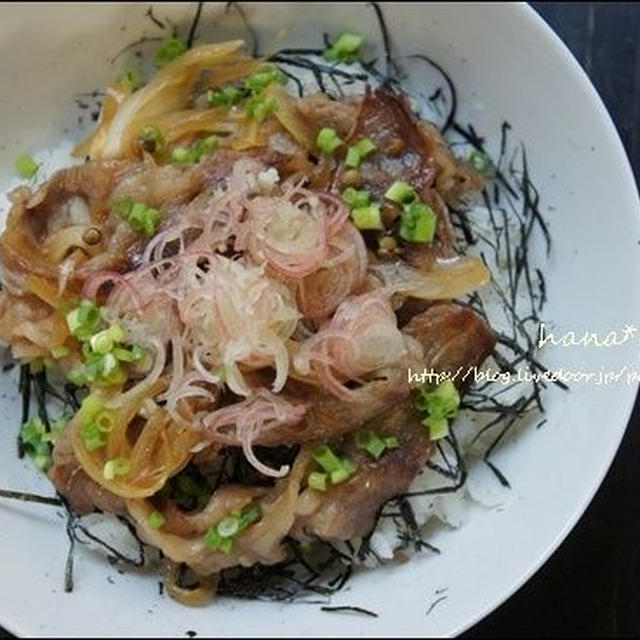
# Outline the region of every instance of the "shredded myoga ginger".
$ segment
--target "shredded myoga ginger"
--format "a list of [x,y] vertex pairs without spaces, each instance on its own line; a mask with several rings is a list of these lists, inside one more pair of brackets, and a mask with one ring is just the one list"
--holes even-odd
[[[105,496],[136,523],[141,536],[164,552],[170,577],[183,562],[201,577],[201,587],[186,600],[199,601],[215,590],[216,574],[229,567],[282,561],[285,536],[345,538],[339,526],[333,533],[329,504],[348,486],[354,522],[347,535],[363,535],[389,489],[399,491],[421,469],[460,399],[454,387],[439,390],[450,413],[432,417],[432,433],[411,403],[406,368],[434,360],[445,368],[456,361],[480,362],[493,347],[493,333],[473,314],[448,302],[480,288],[490,277],[482,261],[456,254],[446,203],[481,184],[476,174],[453,156],[433,126],[417,122],[403,97],[381,89],[332,101],[322,94],[298,99],[287,77],[272,64],[245,55],[242,40],[193,47],[162,68],[139,89],[118,81],[108,88],[96,132],[74,150],[86,163],[56,172],[35,190],[23,186],[12,194],[12,208],[0,244],[4,286],[0,298],[0,334],[21,363],[48,368],[79,391],[82,405],[66,422],[60,442],[41,464],[72,505],[105,504]],[[424,331],[406,332],[398,322],[397,311],[409,300],[424,317]],[[441,343],[429,329],[431,318],[444,313],[458,328],[454,339]],[[232,451],[248,470],[242,479],[226,468]],[[392,410],[381,429],[363,439],[362,428]],[[54,438],[40,442],[31,423],[31,446],[50,453]],[[378,475],[385,489],[367,475],[377,460],[386,460]],[[185,592],[170,579],[173,593]]]

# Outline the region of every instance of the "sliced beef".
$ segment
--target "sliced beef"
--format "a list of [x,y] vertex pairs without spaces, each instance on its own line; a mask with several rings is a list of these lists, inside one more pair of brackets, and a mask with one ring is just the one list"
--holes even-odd
[[374,460],[354,447],[353,442],[343,449],[357,465],[359,469],[348,482],[329,488],[325,494],[308,489],[301,494],[298,501],[296,522],[292,531],[293,536],[300,539],[316,536],[326,540],[345,540],[365,535],[374,527],[376,513],[382,504],[394,496],[405,492],[418,472],[423,468],[430,455],[432,447],[420,415],[407,401],[392,408],[368,423],[367,427],[382,435],[396,435],[401,444],[398,448],[388,451],[379,460]]
[[124,500],[101,487],[90,478],[82,468],[75,457],[69,436],[64,431],[53,449],[53,464],[48,473],[50,479],[56,488],[69,502],[74,511],[82,515],[90,513],[96,509],[115,514],[126,514],[126,509]]
[[355,126],[359,107],[359,101],[332,100],[323,93],[318,93],[298,100],[295,104],[296,108],[303,117],[316,129],[327,127],[335,129],[342,138],[346,138]]
[[423,347],[424,353],[423,363],[426,368],[440,372],[455,373],[481,364],[492,351],[496,342],[496,335],[482,317],[467,307],[450,303],[434,304],[425,311],[414,316],[403,329],[405,333],[417,339]]

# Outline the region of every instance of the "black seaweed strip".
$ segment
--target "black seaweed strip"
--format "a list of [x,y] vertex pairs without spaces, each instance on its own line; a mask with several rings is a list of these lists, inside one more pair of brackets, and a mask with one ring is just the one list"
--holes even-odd
[[136,41],[127,45],[123,48],[110,59],[110,64],[113,65],[119,57],[128,51],[140,45],[144,44],[148,42],[158,42],[164,39],[161,37],[142,37]]
[[438,604],[442,602],[448,598],[448,596],[444,595],[436,599],[428,608],[424,616],[428,616],[435,608]]
[[55,497],[41,496],[36,494],[0,489],[0,498],[13,499],[19,501],[36,503],[49,505],[52,506],[60,506],[63,504],[61,500]]
[[296,84],[297,89],[298,93],[298,97],[300,98],[304,97],[304,88],[302,83],[298,77],[282,68],[281,70],[284,74]]
[[116,558],[120,561],[133,566],[140,567],[144,566],[145,562],[145,556],[143,547],[139,548],[140,555],[138,559],[133,559],[126,556],[103,540],[93,534],[82,524],[76,521],[73,526],[73,529],[76,541],[82,544],[87,544],[79,538],[76,532],[76,530],[80,531],[84,535],[91,540],[108,551]]
[[301,48],[285,48],[278,51],[277,53],[283,55],[323,55],[323,49]]
[[149,17],[152,22],[157,26],[162,29],[166,29],[166,25],[159,19],[154,15],[152,6],[149,6],[146,13],[145,12],[145,16]]
[[255,32],[248,20],[244,11],[238,2],[231,1],[226,4],[224,12],[226,14],[228,13],[229,9],[234,8],[240,16],[241,19],[245,28],[249,34],[252,42],[252,48],[251,55],[254,57],[259,57],[258,44],[258,40]]
[[200,0],[197,4],[196,12],[190,27],[186,43],[189,50],[193,45],[195,39],[198,26],[200,21],[202,9],[204,4],[204,2]]
[[[22,418],[21,425],[26,423],[29,419],[30,411],[31,385],[31,374],[29,365],[23,364],[20,368],[19,390],[22,396]],[[18,448],[18,456],[20,459],[24,457],[24,445],[19,431],[17,438]]]
[[50,431],[50,423],[47,410],[46,391],[47,380],[44,369],[36,373],[32,376],[35,397],[37,406],[38,415],[45,425],[47,431]]
[[448,131],[454,123],[457,110],[458,101],[455,86],[451,78],[443,69],[440,65],[424,54],[414,54],[407,56],[410,59],[416,59],[427,63],[437,70],[441,74],[447,85],[451,96],[451,103],[448,115],[440,131],[444,133]]
[[377,613],[358,606],[322,606],[320,610],[327,612],[333,612],[337,613],[342,612],[350,612],[362,614],[367,616],[376,618],[379,617]]
[[[386,69],[386,78],[391,79],[394,75],[398,75],[399,71],[397,65],[392,56],[391,47],[392,47],[390,37],[382,10],[377,2],[371,2],[370,4],[375,12],[382,38],[385,55]],[[387,82],[382,83],[387,85]]]

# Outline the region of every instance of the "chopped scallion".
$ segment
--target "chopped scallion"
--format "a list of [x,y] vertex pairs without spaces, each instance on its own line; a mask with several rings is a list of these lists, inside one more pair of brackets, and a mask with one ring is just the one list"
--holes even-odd
[[361,230],[380,230],[384,228],[382,222],[380,210],[380,205],[377,203],[373,203],[363,207],[355,208],[351,210],[351,219],[356,227]]
[[481,151],[475,149],[470,152],[468,157],[468,161],[472,168],[479,173],[483,175],[488,175],[491,171],[492,164],[489,158],[486,154]]
[[106,480],[113,480],[117,476],[127,475],[131,469],[131,462],[128,458],[120,457],[109,460],[105,463],[103,470],[103,475]]
[[316,491],[323,492],[327,490],[327,482],[328,476],[326,473],[318,472],[313,472],[309,474],[308,481],[308,486],[312,489]]
[[86,450],[92,452],[105,446],[107,442],[107,438],[105,434],[99,430],[95,422],[87,422],[81,427],[81,432]]
[[287,81],[285,74],[273,64],[268,64],[247,78],[244,85],[246,89],[250,91],[255,95],[263,91],[266,87],[275,82],[283,84]]
[[179,37],[171,37],[166,39],[165,39],[155,53],[155,63],[157,68],[161,68],[173,61],[187,51],[187,46]]
[[343,143],[342,139],[338,135],[335,129],[327,127],[323,127],[317,135],[316,143],[321,152],[327,155],[333,154]]
[[362,139],[354,145],[349,147],[345,160],[345,165],[350,168],[358,168],[365,157],[377,149],[376,145],[369,139]]
[[416,408],[431,415],[439,417],[453,418],[457,415],[461,400],[459,393],[453,382],[449,378],[438,385],[436,389],[430,390],[420,389],[414,402]]
[[22,154],[15,160],[15,169],[19,177],[26,179],[30,179],[34,177],[38,170],[38,165],[32,156],[28,154]]
[[220,521],[217,526],[217,531],[219,535],[223,538],[230,538],[234,536],[239,532],[240,528],[240,518],[236,516],[227,516]]
[[212,89],[208,90],[206,95],[207,101],[211,106],[218,107],[223,106],[230,107],[239,103],[246,95],[246,91],[234,86],[228,86],[221,89]]
[[324,51],[323,55],[326,60],[330,61],[350,63],[357,60],[359,50],[364,40],[361,36],[348,32],[342,34],[329,48]]
[[165,518],[162,513],[157,510],[153,510],[148,516],[147,521],[150,527],[155,530],[159,529],[163,526],[165,522]]
[[385,441],[374,432],[369,429],[360,431],[356,435],[355,442],[357,447],[368,452],[373,458],[378,459],[384,452],[386,448]]
[[448,419],[443,417],[433,416],[429,416],[423,420],[423,424],[429,429],[429,438],[433,441],[439,440],[446,437],[449,432]]
[[389,436],[384,438],[383,439],[384,443],[387,449],[391,449],[398,448],[400,445],[398,438],[395,436]]
[[278,109],[279,105],[278,100],[272,96],[266,97],[262,95],[258,94],[252,97],[247,106],[247,113],[251,119],[261,123],[272,113]]
[[353,187],[347,187],[342,194],[342,200],[352,208],[361,208],[369,205],[370,199],[370,195],[368,191],[364,190],[358,190]]
[[96,426],[100,432],[104,433],[108,433],[112,431],[115,426],[116,422],[114,414],[110,411],[106,410],[103,410],[95,416],[94,421]]
[[406,206],[401,218],[399,234],[401,238],[409,242],[428,243],[432,241],[435,235],[437,219],[436,215],[429,205],[421,202],[414,202]]
[[394,202],[401,204],[409,204],[415,202],[418,197],[412,186],[403,181],[396,181],[389,187],[385,193],[386,198]]
[[312,455],[313,459],[328,473],[341,469],[343,465],[340,459],[328,445],[320,445],[313,448]]
[[117,78],[118,83],[123,85],[131,92],[133,92],[144,84],[143,76],[137,68],[133,67],[126,67]]
[[69,347],[65,345],[60,345],[51,349],[51,353],[52,357],[56,359],[60,359],[65,357],[69,355],[71,351]]
[[136,202],[131,209],[127,221],[134,230],[149,237],[154,235],[158,226],[161,223],[162,215],[159,210],[148,206],[140,202]]
[[352,476],[356,469],[355,465],[347,458],[343,458],[341,461],[341,467],[338,469],[330,473],[330,476],[332,484],[339,484],[346,481]]
[[146,125],[141,131],[138,136],[138,139],[143,149],[150,153],[154,153],[165,147],[165,139],[159,128],[153,125]]

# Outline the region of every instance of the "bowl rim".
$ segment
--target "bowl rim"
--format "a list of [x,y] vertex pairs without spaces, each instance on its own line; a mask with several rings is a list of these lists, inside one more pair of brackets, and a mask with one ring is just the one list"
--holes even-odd
[[[617,160],[623,173],[619,178],[626,187],[622,197],[633,203],[637,220],[640,212],[640,201],[637,185],[628,156],[612,118],[597,91],[584,70],[569,49],[551,27],[528,3],[509,3],[515,17],[522,21],[524,30],[535,30],[558,59],[562,61],[565,69],[585,92],[588,97],[585,103],[599,125],[602,133],[612,145]],[[451,635],[460,635],[495,611],[538,572],[569,535],[588,508],[610,470],[628,427],[630,418],[639,395],[637,388],[634,394],[629,393],[629,404],[622,413],[626,415],[625,424],[618,426],[619,434],[611,434],[608,440],[609,451],[603,455],[603,463],[599,469],[599,473],[590,478],[591,484],[582,499],[573,503],[571,513],[567,514],[562,527],[557,533],[552,543],[547,546],[529,568],[500,593],[495,592],[488,606],[477,609],[476,613],[450,631]],[[0,624],[8,631],[18,636],[26,633],[26,629],[17,621],[10,620],[6,613],[0,608]],[[392,3],[383,2],[382,6],[392,10]]]
[[[565,64],[566,68],[580,84],[589,97],[589,106],[602,124],[602,130],[617,149],[616,153],[624,172],[623,180],[628,189],[626,196],[635,204],[636,220],[640,220],[640,193],[627,152],[623,144],[617,128],[605,104],[586,72],[568,47],[554,30],[530,4],[525,2],[512,4],[512,8],[520,10],[523,20],[528,21],[530,29],[534,29],[546,39],[546,43]],[[611,468],[628,428],[636,402],[640,400],[640,385],[638,385],[630,403],[625,409],[626,421],[616,436],[611,438],[612,443],[606,461],[600,469],[598,477],[592,477],[592,485],[582,501],[575,503],[572,513],[567,516],[563,527],[557,534],[554,540],[524,574],[520,576],[498,597],[493,599],[490,607],[479,611],[452,631],[451,636],[457,636],[465,632],[499,609],[504,603],[527,583],[547,562],[550,558],[568,538],[580,520],[585,514],[602,485]]]

